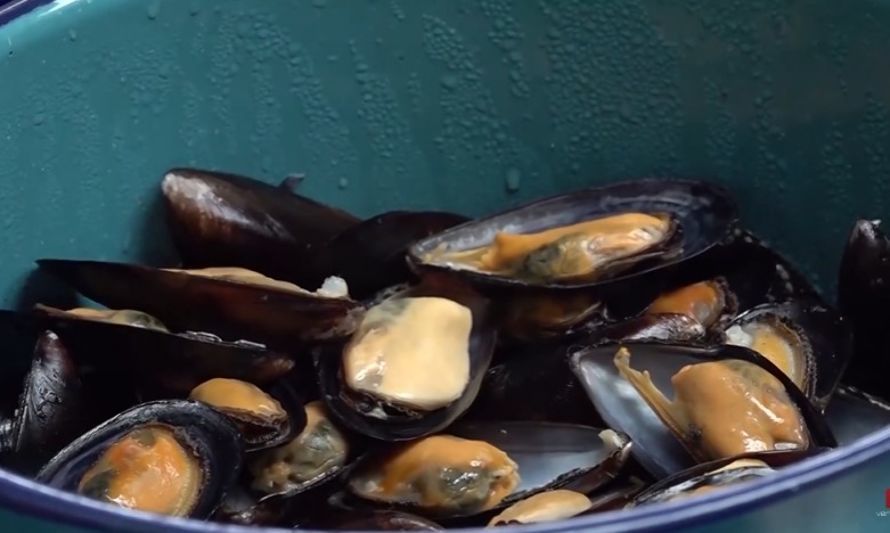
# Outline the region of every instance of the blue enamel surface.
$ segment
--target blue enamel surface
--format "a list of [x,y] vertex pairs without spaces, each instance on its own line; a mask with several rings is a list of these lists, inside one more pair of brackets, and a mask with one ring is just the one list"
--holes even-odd
[[[393,208],[436,207],[476,215],[541,196],[616,179],[654,175],[709,178],[727,186],[741,200],[743,220],[801,265],[830,295],[845,235],[856,216],[881,217],[887,211],[890,132],[890,1],[876,0],[786,2],[725,0],[450,0],[55,0],[8,20],[0,15],[0,265],[0,297],[5,305],[26,305],[56,295],[31,274],[33,259],[44,255],[160,261],[171,256],[157,199],[157,179],[167,167],[189,165],[219,168],[276,181],[293,172],[305,173],[304,193],[366,215]],[[765,529],[792,531],[888,530],[890,517],[882,517],[885,487],[890,487],[890,435],[883,434],[855,450],[843,450],[819,468],[805,464],[757,489],[776,491],[706,499],[634,524],[732,532]],[[73,517],[62,500],[37,497],[16,481],[0,476],[0,500],[21,512],[3,511],[4,522],[32,530],[39,523],[21,513]],[[120,521],[93,508],[74,517],[75,522],[118,529],[147,523]],[[627,514],[591,518],[605,528],[628,529]]]

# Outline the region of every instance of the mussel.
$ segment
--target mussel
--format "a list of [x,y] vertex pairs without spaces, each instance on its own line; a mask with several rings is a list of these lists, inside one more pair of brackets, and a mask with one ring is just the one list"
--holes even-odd
[[584,190],[531,203],[525,206],[461,225],[416,243],[409,252],[409,257],[417,268],[460,272],[479,283],[512,286],[553,287],[586,287],[617,280],[621,274],[651,271],[697,255],[721,241],[736,218],[736,208],[725,190],[711,184],[691,181],[639,180]]
[[260,502],[274,497],[285,498],[304,492],[338,476],[348,465],[353,453],[348,437],[330,418],[322,401],[313,401],[305,405],[306,426],[296,438],[278,447],[256,454],[249,459],[248,466],[251,490],[261,495]]
[[86,433],[68,445],[38,473],[37,480],[52,486],[72,491],[121,507],[169,515],[207,518],[215,511],[228,487],[234,483],[240,470],[243,450],[238,431],[225,416],[200,403],[180,400],[167,400],[142,404],[118,415]]
[[294,192],[292,187],[277,187],[246,177],[206,170],[178,168],[167,171],[161,184],[167,211],[169,228],[180,256],[189,268],[225,265],[248,268],[276,278],[300,282],[301,266],[309,259],[316,248],[348,228],[360,222],[358,218],[342,210],[325,205]]
[[215,377],[235,378],[259,384],[268,383],[286,374],[294,365],[293,360],[285,354],[268,350],[258,344],[246,342],[226,343],[209,334],[175,334],[167,332],[157,319],[143,313],[81,309],[66,311],[40,305],[32,315],[0,310],[0,320],[9,327],[34,336],[47,329],[54,331],[70,350],[77,361],[133,378],[139,383],[187,392],[202,382]]
[[842,257],[839,274],[837,298],[841,313],[849,319],[853,331],[854,349],[848,370],[845,376],[845,382],[867,393],[879,396],[885,400],[890,400],[890,387],[887,383],[886,377],[890,371],[890,360],[886,356],[890,351],[890,339],[886,314],[890,301],[890,240],[883,230],[880,220],[858,220],[851,231]]
[[469,408],[476,396],[492,355],[497,334],[490,317],[488,301],[471,289],[448,278],[427,278],[423,284],[384,301],[368,309],[355,334],[340,350],[320,350],[314,355],[322,394],[332,414],[345,425],[365,435],[382,440],[405,440],[428,435],[443,429]]
[[293,284],[270,278],[246,269],[225,267],[192,270],[158,269],[145,266],[93,261],[53,260],[38,260],[40,266],[69,283],[85,296],[111,308],[136,309],[157,317],[170,329],[176,331],[208,331],[227,340],[247,340],[287,350],[302,342],[336,338],[349,335],[354,328],[360,304],[348,298],[346,284],[334,277],[313,293]]
[[274,447],[287,441],[302,430],[306,423],[306,416],[302,404],[290,395],[287,396],[284,407],[281,401],[253,384],[241,380],[226,378],[214,378],[200,384],[190,392],[189,399],[204,403],[228,416],[238,427],[249,452]]
[[13,455],[12,461],[18,469],[30,470],[41,465],[90,426],[84,427],[84,423],[90,421],[90,415],[82,411],[88,407],[78,370],[67,349],[56,334],[51,331],[44,331],[39,337],[35,346],[30,369],[27,373],[17,407],[11,418],[0,425],[0,452]]
[[[657,343],[621,343],[582,349],[572,355],[573,369],[602,417],[610,426],[625,431],[634,442],[633,453],[647,471],[658,479],[705,461],[755,451],[799,449],[836,446],[835,439],[820,413],[786,375],[767,359],[754,351],[738,346],[672,345]],[[671,388],[676,392],[673,400],[667,399],[661,391]]]

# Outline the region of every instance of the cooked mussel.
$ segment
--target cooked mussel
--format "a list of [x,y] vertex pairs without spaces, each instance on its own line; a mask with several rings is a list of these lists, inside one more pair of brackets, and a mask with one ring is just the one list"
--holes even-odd
[[295,193],[292,186],[276,187],[250,178],[205,170],[180,168],[167,171],[161,185],[167,210],[168,222],[175,245],[185,264],[190,267],[229,265],[252,269],[277,278],[300,282],[301,266],[320,245],[361,221],[353,215]]
[[189,399],[204,403],[228,416],[239,429],[249,451],[274,447],[285,442],[302,430],[306,422],[303,406],[291,396],[286,407],[275,397],[252,384],[241,380],[226,378],[214,378],[200,384],[190,392]]
[[561,490],[546,491],[533,495],[510,506],[489,521],[488,526],[510,525],[557,521],[573,517],[588,511],[592,505],[591,501],[586,495],[573,491],[559,489]]
[[557,287],[586,287],[616,280],[631,269],[636,274],[664,267],[699,254],[722,240],[736,217],[736,209],[726,192],[711,184],[691,181],[639,180],[584,190],[531,203],[522,207],[461,225],[420,241],[411,248],[409,257],[417,268],[460,272],[479,283],[515,286]]
[[711,328],[723,319],[731,318],[737,311],[737,302],[726,281],[721,278],[715,278],[685,285],[660,295],[646,308],[644,314],[650,316],[673,315],[681,315],[693,319],[707,329]]
[[587,291],[530,291],[518,291],[511,295],[501,295],[503,314],[500,327],[502,332],[512,338],[521,341],[547,339],[571,334],[572,330],[579,327],[593,328],[605,324],[607,311],[598,294]]
[[[833,447],[836,443],[830,430],[816,408],[783,372],[757,352],[738,346],[673,345],[658,343],[623,343],[580,349],[571,356],[573,369],[602,417],[610,426],[627,433],[634,442],[633,453],[646,470],[658,479],[705,461],[750,452],[777,449],[807,449],[812,446]],[[670,400],[660,391],[674,389],[674,399]]]
[[70,284],[85,296],[111,308],[136,309],[157,317],[170,329],[176,331],[208,331],[228,340],[247,340],[289,350],[297,343],[342,337],[351,334],[360,305],[348,297],[345,283],[335,278],[330,279],[316,292],[310,292],[294,284],[270,278],[242,268],[222,267],[193,270],[159,269],[144,266],[94,261],[53,260],[38,260],[39,265]]
[[335,425],[322,401],[313,401],[305,405],[306,426],[301,433],[290,442],[254,455],[249,461],[248,468],[251,480],[249,488],[262,495],[261,501],[273,497],[289,497],[315,487],[337,476],[343,472],[349,461],[352,452],[347,435]]
[[200,403],[180,400],[169,400],[145,403],[124,412],[93,429],[69,444],[39,472],[36,479],[52,486],[76,492],[117,506],[169,515],[207,518],[213,513],[228,488],[238,477],[243,451],[238,431],[225,416]]
[[246,342],[226,343],[209,334],[175,334],[166,332],[158,320],[139,312],[129,311],[62,310],[39,305],[34,314],[0,311],[0,320],[25,334],[38,335],[41,330],[52,329],[69,348],[78,362],[86,362],[96,367],[126,375],[143,384],[158,385],[177,391],[187,392],[202,382],[215,377],[240,379],[259,384],[267,383],[284,375],[294,366],[293,360],[287,355],[265,349],[260,345]]
[[724,334],[725,342],[753,349],[768,359],[779,368],[822,410],[827,405],[850,359],[852,342],[847,325],[836,311],[818,302],[794,301],[778,304],[763,304],[744,313],[731,321]]
[[448,516],[477,513],[496,507],[519,486],[520,480],[516,463],[503,451],[485,442],[463,439],[449,435],[435,435],[405,444],[380,456],[372,456],[361,463],[349,480],[349,488],[357,496],[376,502],[417,507],[430,514]]
[[17,407],[12,417],[0,426],[0,452],[12,454],[12,459],[17,469],[31,470],[45,462],[88,427],[84,427],[84,422],[89,423],[91,416],[83,411],[87,406],[78,370],[67,349],[56,334],[46,330],[39,337],[35,346],[30,369],[27,373]]
[[423,284],[406,293],[401,293],[368,309],[356,332],[339,352],[319,350],[315,355],[322,395],[332,414],[346,426],[368,436],[383,440],[407,440],[440,431],[468,409],[475,398],[491,359],[497,332],[491,322],[488,301],[456,280],[427,278]]

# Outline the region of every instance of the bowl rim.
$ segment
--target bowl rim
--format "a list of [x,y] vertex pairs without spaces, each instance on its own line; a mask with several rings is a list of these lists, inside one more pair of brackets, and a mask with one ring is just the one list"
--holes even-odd
[[53,2],[54,0],[5,0],[7,1],[0,0],[0,27],[16,18],[29,12],[40,6]]
[[[653,504],[630,511],[618,510],[578,517],[564,521],[523,526],[506,526],[505,531],[520,531],[542,533],[558,533],[581,530],[612,531],[662,531],[702,525],[778,502],[841,477],[865,466],[868,461],[882,455],[890,455],[890,428],[885,428],[860,439],[852,444],[823,453],[788,466],[773,475],[693,499]],[[162,516],[144,512],[127,510],[47,486],[0,468],[0,503],[9,510],[34,518],[54,521],[56,525],[78,526],[96,530],[135,531],[173,531],[183,533],[266,533],[292,531],[287,529],[233,525]]]

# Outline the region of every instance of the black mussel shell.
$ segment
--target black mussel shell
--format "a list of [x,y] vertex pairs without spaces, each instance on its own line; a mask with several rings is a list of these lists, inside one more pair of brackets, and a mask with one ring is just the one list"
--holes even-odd
[[185,265],[192,267],[215,266],[238,266],[255,270],[276,278],[299,282],[301,266],[319,246],[360,221],[357,217],[295,193],[292,186],[277,187],[250,178],[205,170],[180,168],[167,171],[161,185],[167,210],[168,223],[177,249]]
[[391,211],[374,217],[347,229],[320,247],[312,256],[308,267],[314,275],[303,280],[303,284],[310,286],[320,285],[327,276],[335,275],[346,280],[351,294],[357,299],[364,300],[383,288],[408,281],[411,277],[404,255],[411,244],[420,239],[425,238],[468,220],[465,216],[447,212],[427,211]]
[[779,303],[790,300],[812,300],[822,302],[817,290],[797,267],[749,230],[736,228],[727,239],[694,259],[679,265],[672,276],[663,278],[662,291],[666,292],[692,283],[719,278],[725,282],[739,310],[746,310],[765,303]]
[[846,446],[867,435],[890,426],[890,403],[850,386],[841,385],[833,397],[825,412],[827,422],[836,436],[840,446]]
[[502,335],[519,343],[576,336],[603,326],[610,321],[608,309],[597,292],[579,290],[575,291],[531,290],[501,291],[501,294],[491,294],[492,298],[497,301],[502,309],[501,313],[500,328]]
[[316,293],[291,291],[256,284],[209,277],[143,266],[109,262],[43,259],[37,264],[64,280],[85,296],[108,307],[118,309],[136,309],[157,317],[169,328],[176,331],[209,331],[227,340],[245,339],[284,349],[291,349],[295,343],[348,336],[354,327],[359,304],[346,297],[329,297]]
[[[225,415],[235,424],[242,436],[247,452],[253,452],[278,446],[290,440],[300,433],[306,425],[306,415],[303,403],[300,396],[290,383],[284,380],[280,380],[263,392],[279,403],[284,412],[282,417],[267,416],[244,409],[235,409],[224,407],[220,407],[207,403],[207,405]],[[193,389],[190,399],[202,402],[202,398],[195,397]]]
[[280,523],[284,516],[286,511],[281,501],[267,502],[260,502],[247,491],[236,484],[226,493],[213,518],[215,521],[242,525],[261,526],[272,526]]
[[568,365],[568,352],[571,342],[548,342],[508,348],[505,352],[501,349],[502,361],[488,369],[476,400],[466,415],[467,420],[501,420],[544,421],[596,425],[601,425],[602,421],[591,404],[583,388]]
[[56,334],[46,330],[39,336],[34,351],[31,367],[25,379],[18,406],[11,420],[6,424],[0,438],[3,451],[13,454],[17,469],[35,469],[44,463],[81,433],[89,428],[90,416],[83,411],[88,407],[78,369],[67,349]]
[[127,432],[144,426],[159,425],[172,430],[178,442],[199,461],[202,473],[202,485],[199,496],[187,516],[198,518],[206,518],[212,515],[222,500],[228,488],[234,484],[240,472],[243,450],[239,433],[226,417],[201,403],[181,400],[166,400],[141,404],[106,421],[69,444],[41,469],[36,478],[40,482],[63,490],[75,491],[82,477],[100,457],[104,451]]
[[384,530],[409,531],[416,530],[436,531],[443,530],[442,526],[428,519],[407,512],[389,509],[373,509],[361,510],[357,509],[344,513],[333,513],[328,518],[312,524],[313,527],[322,528],[328,530],[346,530],[351,531]]
[[234,378],[257,384],[269,383],[287,373],[294,365],[293,360],[285,354],[268,350],[261,345],[246,342],[226,343],[209,334],[174,334],[138,327],[79,318],[48,307],[41,307],[33,315],[0,310],[0,321],[27,334],[37,335],[40,331],[49,329],[57,334],[79,363],[87,363],[104,371],[112,371],[132,377],[139,383],[162,386],[172,390],[186,393],[199,384],[214,377]]
[[[668,501],[687,495],[697,490],[707,490],[770,476],[775,473],[776,469],[818,454],[821,449],[809,450],[777,451],[756,452],[702,463],[683,471],[678,472],[650,486],[638,494],[628,506],[629,507]],[[723,469],[737,461],[741,461],[735,468]],[[754,460],[763,464],[745,462],[745,460]]]
[[828,404],[849,361],[852,351],[852,341],[849,326],[836,310],[819,302],[798,300],[781,303],[767,303],[753,308],[738,316],[729,323],[723,340],[730,341],[726,338],[732,327],[756,323],[778,327],[788,332],[788,342],[804,356],[805,360],[802,364],[803,381],[794,380],[816,407],[823,410]]
[[[667,267],[697,256],[722,240],[738,216],[735,204],[725,190],[713,184],[697,181],[642,179],[587,189],[534,202],[530,204],[458,226],[418,242],[409,250],[409,257],[415,268],[424,270],[455,271],[479,284],[521,287],[576,288],[602,286]],[[446,264],[428,261],[427,256],[435,250],[463,251],[489,245],[498,231],[528,233],[572,224],[595,218],[630,211],[670,214],[679,227],[671,242],[650,253],[644,253],[633,260],[646,259],[624,270],[614,272],[613,276],[591,281],[577,281],[566,283],[532,281],[466,269],[457,269]]]
[[672,392],[671,377],[684,366],[695,363],[735,359],[755,364],[773,375],[784,387],[789,397],[799,411],[810,435],[810,447],[833,447],[837,445],[829,427],[818,410],[782,371],[758,353],[743,347],[730,345],[714,346],[634,342],[630,343],[608,344],[580,349],[571,355],[571,366],[599,413],[609,426],[627,434],[635,442],[631,452],[649,474],[659,479],[694,466],[696,462],[691,453],[650,407],[633,386],[622,377],[614,363],[614,356],[621,346],[627,348],[636,359],[633,368],[648,371],[655,385],[664,393]]
[[342,360],[341,353],[342,347],[315,350],[314,357],[322,396],[330,411],[345,427],[372,438],[387,441],[397,441],[414,439],[440,431],[448,426],[464,413],[474,402],[492,358],[497,338],[489,301],[459,280],[450,276],[431,275],[424,278],[420,285],[398,295],[414,297],[427,296],[445,297],[468,307],[472,313],[472,328],[470,333],[469,352],[470,360],[469,381],[461,397],[449,405],[432,411],[425,412],[390,405],[375,398],[348,390],[343,381],[341,372]]
[[852,229],[841,260],[838,282],[838,303],[841,313],[850,321],[853,332],[854,344],[853,355],[843,381],[870,394],[879,396],[885,400],[890,400],[890,387],[886,377],[890,372],[890,358],[886,357],[890,350],[890,336],[888,332],[889,321],[886,313],[890,307],[890,240],[881,227],[881,221],[858,220]]
[[499,509],[545,490],[566,489],[589,494],[617,477],[623,468],[633,444],[626,435],[610,430],[581,425],[541,422],[504,421],[500,422],[468,422],[458,424],[449,429],[449,434],[467,439],[484,441],[505,452],[517,465],[521,480],[519,486],[498,505]]

